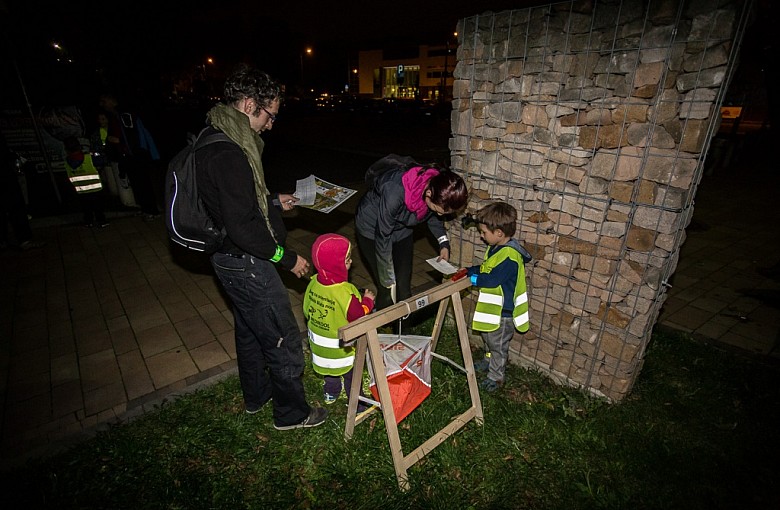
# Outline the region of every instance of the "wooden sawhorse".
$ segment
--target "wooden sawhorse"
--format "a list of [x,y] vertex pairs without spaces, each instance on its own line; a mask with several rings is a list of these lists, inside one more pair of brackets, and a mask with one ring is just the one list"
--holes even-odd
[[[367,350],[373,370],[397,479],[400,489],[406,491],[409,487],[407,469],[474,418],[477,424],[483,424],[483,413],[470,348],[460,292],[471,285],[467,277],[456,281],[450,280],[427,291],[349,324],[339,329],[339,338],[347,345],[356,342],[354,370],[345,428],[345,439],[351,439],[356,425],[369,416],[356,421],[356,414]],[[471,406],[447,425],[406,456],[403,453],[394,411],[391,400],[377,328],[409,315],[413,312],[438,302],[439,306],[432,333],[431,348],[433,352],[441,332],[450,299],[452,303],[461,351],[463,355],[463,368],[436,353],[432,356],[448,361],[466,373],[471,402]]]

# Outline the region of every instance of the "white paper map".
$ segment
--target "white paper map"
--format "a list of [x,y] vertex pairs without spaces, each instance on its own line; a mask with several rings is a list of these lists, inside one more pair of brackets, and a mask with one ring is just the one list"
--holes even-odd
[[311,174],[307,178],[296,181],[296,189],[293,195],[300,200],[296,205],[302,206],[326,213],[330,212],[356,193],[356,190],[336,185],[321,179]]
[[459,268],[444,260],[438,260],[437,261],[438,257],[434,257],[426,260],[428,263],[440,272],[446,275],[453,274],[457,272]]

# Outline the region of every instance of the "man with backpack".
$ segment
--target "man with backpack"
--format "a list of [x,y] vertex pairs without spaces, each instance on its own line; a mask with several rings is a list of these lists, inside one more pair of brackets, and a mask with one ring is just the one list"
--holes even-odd
[[257,412],[272,399],[274,426],[279,430],[319,426],[326,420],[328,413],[324,408],[308,406],[303,386],[304,358],[301,333],[292,310],[288,294],[277,271],[277,267],[293,272],[298,278],[304,277],[310,270],[309,261],[284,246],[287,234],[280,211],[293,209],[296,200],[291,194],[270,195],[266,189],[261,158],[264,143],[259,134],[273,127],[281,102],[281,87],[265,73],[243,64],[227,78],[224,88],[224,104],[217,105],[208,112],[208,126],[202,137],[224,132],[228,139],[202,145],[195,153],[195,172],[198,194],[216,229],[224,232],[223,244],[211,256],[211,263],[221,284],[233,303],[237,363],[246,411],[249,415]]

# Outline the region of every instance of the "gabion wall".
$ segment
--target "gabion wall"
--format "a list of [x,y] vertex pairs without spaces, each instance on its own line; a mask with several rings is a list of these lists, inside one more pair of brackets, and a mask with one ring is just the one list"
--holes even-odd
[[[560,382],[582,388],[616,402],[627,396],[641,368],[644,352],[666,294],[666,282],[674,272],[710,141],[719,124],[719,107],[733,70],[751,2],[707,0],[601,0],[556,3],[542,7],[483,14],[461,20],[453,96],[451,166],[467,179],[475,197],[469,207],[472,212],[494,199],[514,204],[519,213],[517,237],[536,258],[527,267],[532,331],[516,336],[511,345],[510,361],[544,370]],[[465,266],[482,262],[485,250],[476,229],[453,225],[453,259]],[[477,293],[473,289],[466,304],[470,313]]]

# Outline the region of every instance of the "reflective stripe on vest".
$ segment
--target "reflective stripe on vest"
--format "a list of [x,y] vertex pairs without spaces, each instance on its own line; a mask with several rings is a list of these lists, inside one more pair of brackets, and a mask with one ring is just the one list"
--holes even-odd
[[102,186],[98,175],[82,175],[78,176],[69,177],[70,182],[74,185],[75,190],[80,193],[101,190]]
[[309,336],[310,342],[314,345],[329,349],[336,349],[340,347],[340,343],[338,338],[331,338],[319,335],[310,330],[309,331]]
[[354,355],[344,358],[325,358],[317,355],[312,352],[312,364],[323,369],[340,369],[347,368],[347,371],[354,365]]

